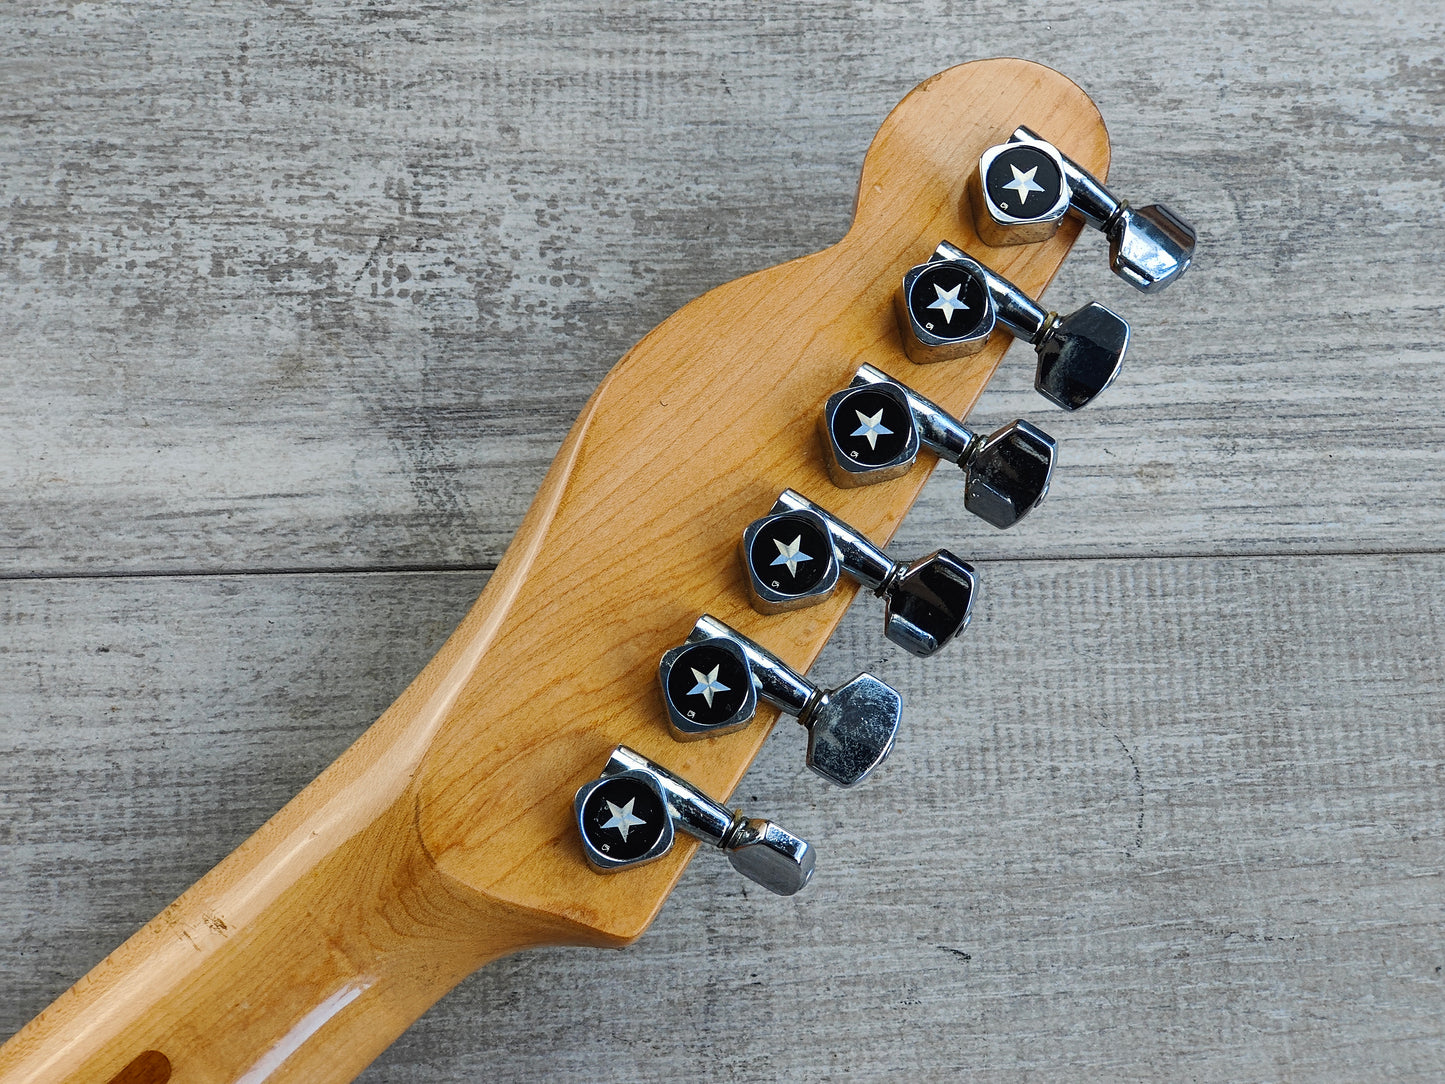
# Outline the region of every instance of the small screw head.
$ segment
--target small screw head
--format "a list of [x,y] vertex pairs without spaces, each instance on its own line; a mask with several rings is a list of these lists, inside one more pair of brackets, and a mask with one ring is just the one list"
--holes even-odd
[[1008,528],[1016,523],[1043,499],[1048,490],[1056,457],[1057,443],[1041,430],[1021,418],[991,434],[965,465],[965,507],[997,528]]
[[906,474],[915,461],[920,447],[919,435],[903,391],[891,383],[848,387],[829,396],[820,420],[820,431],[827,454],[825,460],[831,478],[838,487],[851,488],[884,481]]
[[574,809],[585,855],[592,866],[603,873],[648,862],[666,853],[674,843],[675,831],[662,788],[650,772],[630,770],[590,781],[579,789],[574,800]]
[[937,260],[913,267],[905,274],[902,287],[894,299],[905,349],[912,361],[921,364],[951,360],[976,353],[986,344],[997,320],[995,306],[987,286],[982,267],[970,258]]
[[918,657],[926,657],[936,653],[967,625],[976,591],[976,573],[972,567],[946,550],[941,550],[910,564],[888,588],[885,609],[885,636]]
[[801,510],[776,513],[753,522],[744,531],[740,553],[752,606],[761,612],[771,614],[814,605],[824,600],[835,589],[839,576],[839,567],[827,525],[817,513]]
[[674,736],[682,740],[694,740],[731,731],[746,726],[756,713],[757,695],[745,655],[736,642],[721,636],[679,645],[665,653],[659,665],[659,680]]
[[1036,391],[1065,410],[1076,410],[1087,404],[1109,387],[1119,374],[1130,336],[1130,326],[1114,312],[1095,302],[1091,303],[1059,320],[1035,347],[1039,358],[1035,382]]

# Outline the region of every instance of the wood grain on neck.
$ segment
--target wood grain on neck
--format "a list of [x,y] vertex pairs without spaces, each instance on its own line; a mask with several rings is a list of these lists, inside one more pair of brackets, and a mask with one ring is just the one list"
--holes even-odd
[[852,599],[847,588],[815,608],[767,618],[748,609],[734,552],[741,529],[791,485],[882,542],[890,538],[927,478],[927,468],[880,487],[834,490],[820,460],[814,419],[824,400],[865,361],[895,375],[962,417],[977,399],[1010,342],[1002,333],[970,360],[919,368],[903,356],[890,301],[904,271],[949,238],[1036,296],[1056,271],[1079,229],[1070,219],[1051,242],[1004,249],[980,247],[960,203],[968,171],[983,149],[1026,122],[1099,177],[1107,172],[1107,137],[1094,104],[1062,75],[1020,60],[965,64],[922,83],[884,122],[865,160],[854,224],[830,249],[729,283],[690,303],[644,338],[609,374],[570,432],[504,560],[460,628],[396,703],[331,767],[242,846],[0,1049],[0,1082],[155,1079],[163,1060],[173,1081],[348,1081],[457,981],[495,957],[538,944],[622,945],[640,935],[665,900],[696,844],[684,842],[654,865],[603,878],[583,862],[570,816],[570,795],[599,770],[612,746],[622,741],[718,796],[732,793],[776,717],[766,708],[745,732],[685,745],[669,738],[654,676],[660,653],[684,639],[698,613],[712,612],[805,671]]

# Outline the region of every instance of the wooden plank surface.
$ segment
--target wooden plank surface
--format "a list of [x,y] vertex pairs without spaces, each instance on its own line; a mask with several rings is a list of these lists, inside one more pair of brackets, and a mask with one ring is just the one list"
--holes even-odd
[[[884,1078],[903,1071],[945,1080],[982,1068],[1004,1076],[1200,1079],[1432,1077],[1441,1071],[1441,885],[1445,862],[1445,692],[1438,681],[1445,613],[1436,593],[1445,557],[1413,556],[1006,562],[983,566],[989,605],[944,668],[880,646],[873,612],[855,610],[816,670],[828,681],[874,666],[897,684],[911,709],[895,755],[877,779],[842,797],[805,771],[797,728],[780,726],[738,795],[820,845],[819,875],[803,895],[782,901],[752,888],[713,854],[699,855],[650,934],[626,952],[559,950],[526,954],[486,969],[445,1000],[374,1067],[367,1080],[555,1080],[750,1079]],[[480,586],[476,574],[379,574],[47,581],[11,585],[7,610],[6,885],[0,900],[3,1027],[15,1028],[248,834],[362,730],[434,648]]]
[[1104,270],[1100,238],[1085,236],[1046,300],[1064,309],[1096,297],[1134,322],[1134,348],[1117,388],[1077,417],[1044,411],[1017,347],[976,414],[982,424],[1026,414],[1060,438],[1063,462],[1046,506],[1014,532],[965,523],[956,476],[937,477],[896,540],[900,554],[946,544],[983,559],[984,593],[971,635],[928,665],[891,650],[868,609],[852,615],[816,670],[827,679],[874,667],[908,698],[909,723],[889,767],[855,794],[829,792],[802,769],[797,730],[780,727],[738,794],[819,845],[819,879],[795,900],[762,899],[712,856],[699,856],[651,933],[626,953],[540,951],[495,965],[457,989],[370,1070],[368,1080],[862,1079],[1438,1079],[1445,1074],[1440,905],[1445,846],[1445,628],[1439,598],[1445,482],[1441,276],[1445,10],[1404,4],[1153,5],[727,4],[609,9],[546,0],[528,5],[10,5],[0,17],[0,577],[0,1034],[13,1031],[263,821],[370,722],[432,653],[496,564],[573,415],[612,362],[651,326],[709,286],[830,244],[845,230],[862,152],[888,109],[922,77],[976,55],[1022,55],[1058,66],[1091,93],[1112,129],[1114,188],[1137,202],[1170,201],[1201,228],[1198,266],[1160,298],[1136,296]]
[[730,6],[632,10],[601,21],[566,3],[480,10],[459,3],[257,13],[244,4],[179,15],[165,5],[7,11],[0,55],[6,137],[0,144],[0,322],[8,357],[0,406],[0,550],[5,574],[284,568],[494,567],[566,427],[604,372],[645,331],[705,288],[834,242],[846,227],[862,154],[883,116],[918,79],[974,55],[1022,55],[1054,63],[1091,92],[1112,128],[1116,188],[1134,201],[1172,200],[1201,227],[1199,266],[1176,291],[1144,299],[1106,273],[1098,236],[1079,248],[1048,300],[1067,308],[1096,296],[1134,321],[1135,345],[1119,393],[1079,417],[1060,418],[1027,390],[1031,365],[1018,356],[978,417],[1037,416],[1064,444],[1050,515],[1007,537],[968,529],[941,496],[914,519],[933,537],[962,538],[982,556],[1419,548],[1439,534],[1445,486],[1420,487],[1444,435],[1436,257],[1445,245],[1439,10],[1384,4],[1328,15],[1309,5],[1161,12],[1152,4],[1061,7],[1046,18],[995,2],[963,8]]

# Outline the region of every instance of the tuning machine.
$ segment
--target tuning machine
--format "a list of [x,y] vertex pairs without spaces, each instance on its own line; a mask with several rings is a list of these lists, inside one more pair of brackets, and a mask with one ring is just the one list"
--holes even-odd
[[969,181],[969,198],[978,235],[987,244],[995,246],[1035,242],[1051,238],[1069,209],[1109,238],[1111,270],[1140,291],[1148,293],[1164,289],[1189,267],[1197,236],[1191,226],[1164,204],[1135,208],[1113,196],[1097,179],[1031,130],[1020,125],[1007,142],[986,149]]
[[895,562],[858,531],[790,488],[780,495],[769,514],[745,528],[740,552],[752,605],[761,612],[771,614],[816,605],[829,597],[843,571],[883,599],[885,636],[911,653],[923,657],[936,653],[967,625],[976,589],[974,568],[944,549],[908,563]]
[[997,325],[1033,344],[1038,358],[1034,388],[1052,403],[1070,412],[1087,404],[1108,387],[1118,376],[1129,340],[1130,326],[1114,312],[1095,302],[1063,316],[1045,310],[1014,285],[946,241],[939,244],[932,259],[907,271],[895,301],[905,349],[911,360],[920,364],[951,360],[980,351]]
[[998,528],[1009,528],[1042,501],[1048,490],[1056,457],[1057,444],[1048,434],[1019,418],[986,436],[975,433],[930,400],[876,368],[866,364],[859,368],[850,385],[830,396],[818,421],[830,476],[838,487],[853,488],[897,478],[911,469],[922,446],[964,470],[964,508]]
[[902,699],[894,689],[872,675],[864,672],[837,689],[826,690],[813,685],[762,646],[709,614],[701,616],[685,643],[664,653],[659,668],[659,679],[674,735],[685,742],[745,727],[754,717],[759,697],[795,718],[808,731],[807,766],[834,784],[847,787],[860,782],[890,754],[902,715]]
[[609,873],[655,860],[671,850],[677,827],[725,852],[731,864],[740,873],[778,895],[791,895],[805,887],[813,875],[815,858],[812,846],[767,820],[749,819],[730,810],[682,779],[624,745],[615,747],[600,777],[580,787],[574,800],[574,813],[587,861],[599,872]]

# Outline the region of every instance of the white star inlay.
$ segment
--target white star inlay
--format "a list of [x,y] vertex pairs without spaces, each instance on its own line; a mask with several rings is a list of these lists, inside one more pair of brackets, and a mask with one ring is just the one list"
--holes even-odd
[[705,675],[699,669],[689,667],[696,680],[697,684],[689,690],[688,695],[702,695],[709,709],[713,704],[713,697],[716,692],[731,691],[729,687],[717,681],[717,676],[720,669],[720,664],[715,666],[710,673]]
[[893,431],[889,429],[881,423],[884,408],[880,408],[872,417],[865,416],[862,412],[854,409],[861,426],[850,435],[856,437],[861,436],[867,439],[871,449],[876,449],[876,441],[879,435],[892,435]]
[[1026,172],[1021,171],[1010,163],[1009,167],[1013,174],[1013,181],[1000,187],[1013,190],[1018,193],[1021,205],[1025,204],[1031,192],[1044,192],[1044,188],[1034,180],[1038,166],[1032,167]]
[[646,821],[634,815],[632,811],[636,799],[632,798],[624,806],[620,807],[610,801],[605,802],[612,814],[612,818],[601,825],[602,829],[617,829],[625,843],[631,827],[646,825]]
[[969,305],[960,301],[958,296],[963,283],[959,283],[951,291],[945,291],[935,283],[934,288],[937,294],[937,300],[928,306],[929,309],[938,309],[943,312],[946,323],[951,323],[951,317],[955,311],[967,311]]
[[772,540],[779,551],[779,556],[771,562],[771,566],[786,565],[790,575],[796,575],[797,564],[812,560],[810,556],[800,552],[801,540],[801,534],[790,543],[786,545],[777,539]]

